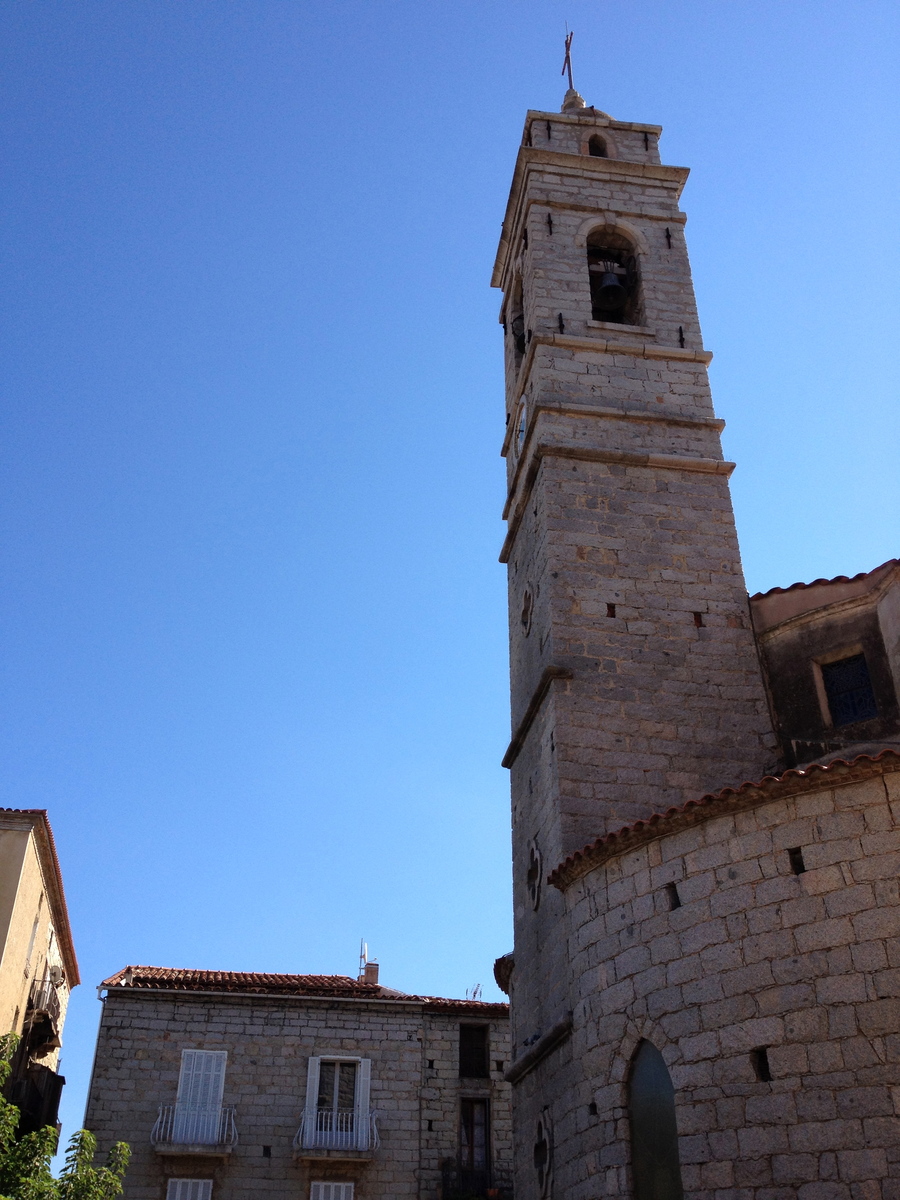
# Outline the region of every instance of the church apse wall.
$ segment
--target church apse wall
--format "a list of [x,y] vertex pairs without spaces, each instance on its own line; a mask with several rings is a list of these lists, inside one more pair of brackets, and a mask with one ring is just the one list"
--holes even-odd
[[894,1196],[900,1191],[900,1123],[895,1105],[900,1055],[900,894],[900,755],[887,750],[881,757],[798,773],[714,798],[596,843],[555,871],[551,879],[565,895],[575,1004],[569,1068],[555,1092],[556,1193],[576,1200],[634,1194],[629,1084],[633,1058],[644,1041],[660,1050],[676,1093],[681,1177],[691,1200],[712,1200],[713,1196],[843,1198]]

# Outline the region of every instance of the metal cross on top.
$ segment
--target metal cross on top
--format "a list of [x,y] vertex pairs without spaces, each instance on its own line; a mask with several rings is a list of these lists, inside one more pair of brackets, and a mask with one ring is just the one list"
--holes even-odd
[[572,71],[571,55],[570,51],[573,37],[573,32],[567,32],[565,43],[565,55],[564,62],[561,74],[568,74],[568,81],[570,90],[574,90]]

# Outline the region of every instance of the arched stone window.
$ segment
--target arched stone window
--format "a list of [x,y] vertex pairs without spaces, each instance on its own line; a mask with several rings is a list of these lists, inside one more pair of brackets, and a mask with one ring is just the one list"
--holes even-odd
[[679,1157],[674,1088],[663,1057],[651,1042],[642,1040],[632,1061],[629,1083],[629,1112],[631,1132],[631,1153],[635,1200],[684,1200]]
[[607,146],[605,141],[598,133],[590,137],[588,144],[588,151],[590,156],[601,157],[608,157]]
[[636,325],[642,324],[642,311],[637,261],[632,245],[623,235],[612,229],[602,228],[594,231],[587,236],[587,251],[591,298],[592,318],[599,321]]
[[507,318],[508,326],[506,327],[513,340],[514,360],[516,367],[520,364],[524,355],[527,344],[525,326],[522,282],[519,276],[514,280]]

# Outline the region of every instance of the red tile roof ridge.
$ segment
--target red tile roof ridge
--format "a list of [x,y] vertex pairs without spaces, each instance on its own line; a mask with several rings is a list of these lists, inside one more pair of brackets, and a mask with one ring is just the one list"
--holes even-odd
[[209,988],[212,984],[225,989],[243,986],[291,988],[295,990],[351,991],[357,993],[373,995],[379,992],[379,985],[361,982],[348,976],[276,973],[272,972],[238,972],[225,970],[159,967],[146,965],[129,965],[104,981],[101,986],[118,986],[134,988],[151,988],[156,986]]
[[750,597],[751,600],[758,600],[772,595],[785,593],[796,590],[839,583],[850,583],[859,581],[886,568],[897,564],[900,560],[896,558],[891,558],[878,566],[868,571],[860,572],[852,577],[841,575],[829,579],[822,577],[809,582],[796,582],[786,587],[773,587],[764,592],[757,592]]
[[74,945],[58,854],[47,809],[30,809],[0,808],[0,814],[4,813],[31,817],[35,819],[32,826],[45,878],[45,884],[54,918],[54,925],[57,939],[67,972],[68,986],[72,988],[79,985],[81,981]]
[[307,996],[341,999],[368,999],[421,1004],[427,1008],[479,1012],[507,1010],[508,1004],[408,994],[371,983],[364,983],[347,976],[331,975],[308,975],[256,972],[244,972],[129,965],[102,981],[100,987],[136,991],[156,991],[161,990]]
[[779,775],[767,775],[757,782],[747,781],[736,787],[728,787],[666,810],[607,833],[568,857],[548,875],[548,883],[562,890],[586,872],[612,857],[693,823],[697,819],[704,819],[742,805],[738,802],[762,802],[782,795],[786,796],[816,786],[820,775],[843,775],[853,770],[859,778],[900,769],[900,752],[887,748],[874,755],[860,754],[851,759],[834,759],[826,764],[814,763],[802,768],[792,768]]

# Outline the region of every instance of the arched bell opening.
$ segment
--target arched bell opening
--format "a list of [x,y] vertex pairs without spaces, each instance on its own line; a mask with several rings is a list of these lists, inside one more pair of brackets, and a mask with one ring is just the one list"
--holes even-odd
[[631,1138],[631,1157],[634,1200],[683,1200],[683,1186],[681,1177],[674,1087],[668,1069],[660,1052],[650,1041],[641,1040],[632,1061],[629,1079],[628,1098]]
[[588,152],[590,156],[606,158],[608,154],[606,141],[598,133],[591,136],[588,142]]
[[515,367],[519,366],[524,356],[527,345],[527,339],[525,327],[523,292],[521,278],[517,277],[514,281],[508,309],[507,319],[504,328],[512,340]]
[[642,325],[642,312],[638,266],[633,247],[628,239],[614,230],[600,229],[588,234],[587,250],[592,312],[592,320],[634,325]]

